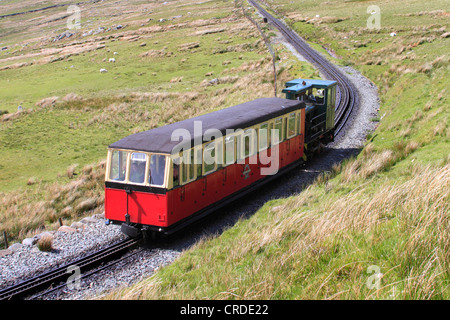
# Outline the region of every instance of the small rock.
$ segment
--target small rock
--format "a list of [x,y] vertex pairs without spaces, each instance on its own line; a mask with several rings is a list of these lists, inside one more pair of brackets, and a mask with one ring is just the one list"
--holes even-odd
[[276,207],[272,207],[269,211],[270,212],[275,212],[279,211],[282,207],[283,206],[274,206]]
[[37,241],[38,239],[34,237],[32,238],[27,238],[22,241],[22,245],[26,246],[30,246],[34,245]]
[[87,226],[83,223],[79,222],[76,222],[72,223],[70,227],[72,228],[79,229],[85,229],[86,227]]
[[105,215],[104,210],[102,213],[94,214],[92,217],[98,220],[101,219],[105,219]]
[[61,232],[68,233],[73,233],[78,231],[76,230],[78,229],[67,226],[62,226],[56,230]]
[[146,43],[144,42],[142,43],[138,46],[142,47],[146,46]]
[[66,31],[56,37],[52,40],[53,42],[61,40],[65,38],[68,38],[74,35],[75,34],[68,31]]
[[8,249],[2,249],[4,250],[0,250],[0,257],[3,257],[9,255],[13,253],[14,252]]
[[20,243],[16,243],[12,244],[12,245],[8,247],[8,250],[13,251],[11,252],[15,252],[21,249],[24,246]]
[[53,232],[48,231],[44,231],[46,232],[43,232],[37,235],[36,237],[38,240],[43,237],[46,236],[53,236]]
[[81,223],[86,224],[90,224],[97,223],[97,219],[96,219],[92,217],[86,217],[81,220],[80,221]]
[[106,73],[107,71],[108,70],[101,68],[103,69],[100,69],[101,74],[102,73]]

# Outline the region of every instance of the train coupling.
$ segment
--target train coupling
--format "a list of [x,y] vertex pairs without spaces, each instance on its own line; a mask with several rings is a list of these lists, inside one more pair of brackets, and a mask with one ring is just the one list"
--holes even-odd
[[141,229],[136,226],[130,224],[124,223],[122,223],[121,228],[121,232],[128,236],[132,238],[137,238],[141,236]]

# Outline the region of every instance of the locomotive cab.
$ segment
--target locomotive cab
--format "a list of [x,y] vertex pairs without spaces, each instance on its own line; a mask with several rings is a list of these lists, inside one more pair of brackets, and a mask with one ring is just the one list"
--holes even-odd
[[334,128],[336,100],[336,81],[324,80],[298,79],[286,82],[286,86],[282,92],[286,94],[286,99],[304,101],[306,105],[305,128],[305,159],[314,152],[320,150],[322,145],[334,140]]

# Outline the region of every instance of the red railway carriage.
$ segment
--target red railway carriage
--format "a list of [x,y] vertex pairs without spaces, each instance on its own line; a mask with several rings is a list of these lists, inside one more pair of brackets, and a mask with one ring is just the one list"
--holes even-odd
[[305,102],[278,98],[262,98],[259,99],[147,131],[131,135],[110,145],[108,151],[105,185],[105,216],[110,222],[122,224],[122,231],[133,238],[142,234],[172,233],[270,181],[280,174],[303,162],[305,127]]

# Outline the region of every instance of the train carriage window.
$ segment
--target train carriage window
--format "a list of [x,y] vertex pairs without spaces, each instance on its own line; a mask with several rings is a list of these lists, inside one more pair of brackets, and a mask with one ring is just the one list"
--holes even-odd
[[244,137],[243,135],[244,143],[244,153],[245,157],[251,156],[255,154],[257,149],[257,140],[256,131],[251,128],[244,131]]
[[269,123],[268,132],[268,146],[270,147],[272,144],[272,138],[271,136],[274,129],[274,123],[272,122]]
[[186,154],[187,156],[186,150],[183,154],[182,163],[181,168],[182,166],[181,173],[181,182],[182,184],[186,182],[188,180],[187,177],[187,176],[189,169],[186,162]]
[[274,129],[274,131],[273,131],[275,135],[273,138],[272,145],[275,145],[282,141],[283,141],[282,131],[283,125],[283,118],[279,118],[275,120]]
[[223,138],[216,138],[216,143],[217,159],[216,157],[217,168],[221,168],[224,163],[224,147]]
[[123,151],[116,150],[112,152],[111,157],[110,172],[109,176],[110,180],[119,181],[124,181],[126,176],[126,168],[127,156],[127,152]]
[[[149,180],[150,185],[160,186],[164,185],[164,180],[166,164],[166,156],[162,155],[153,154],[150,158]],[[175,180],[175,167],[174,169],[174,182]],[[178,170],[179,172],[179,167]]]
[[296,113],[291,113],[289,116],[288,120],[287,133],[287,137],[289,138],[293,137],[296,133],[295,126],[296,128],[296,123],[295,121],[296,117]]
[[285,141],[283,140],[287,139],[287,117],[284,117],[283,120],[283,127],[281,141]]
[[183,153],[182,157],[182,161],[181,178],[182,176],[181,182],[182,184],[186,183],[189,179],[188,177],[189,177],[191,169],[190,162],[190,158],[191,150],[185,150]]
[[145,153],[133,152],[131,155],[130,167],[129,182],[141,184],[144,183],[145,177],[146,168],[147,156]]
[[318,104],[324,104],[325,100],[325,89],[317,89],[316,94],[316,100]]
[[225,165],[229,165],[234,163],[235,161],[235,136],[230,135],[232,136],[227,136],[225,139]]
[[196,146],[198,147],[195,147],[196,158],[195,165],[197,169],[197,178],[198,178],[202,176],[202,163],[203,163],[202,159],[202,155],[203,151],[201,146]]
[[173,171],[172,175],[173,187],[175,187],[179,185],[181,183],[179,182],[180,176],[180,165],[174,162],[173,165]]
[[244,151],[243,136],[243,132],[242,130],[238,130],[235,137],[236,143],[236,159],[239,163],[241,161],[245,158]]
[[195,177],[195,168],[194,157],[195,155],[194,150],[190,149],[183,152],[183,158],[182,156],[183,161],[182,166],[182,182],[183,184],[187,182],[192,181]]
[[207,174],[215,170],[216,160],[216,145],[215,141],[205,145],[204,151],[203,164],[203,170],[204,174]]
[[267,123],[260,125],[259,130],[259,152],[268,148],[268,123]]
[[190,161],[189,180],[193,180],[195,177],[195,154],[194,150],[191,150],[190,155]]
[[323,105],[324,103],[324,89],[312,88],[310,89],[308,89],[304,94],[303,92],[303,97],[302,99],[308,104],[318,104]]
[[298,115],[298,132],[301,136],[302,132],[302,118],[301,114],[303,113],[299,112]]

